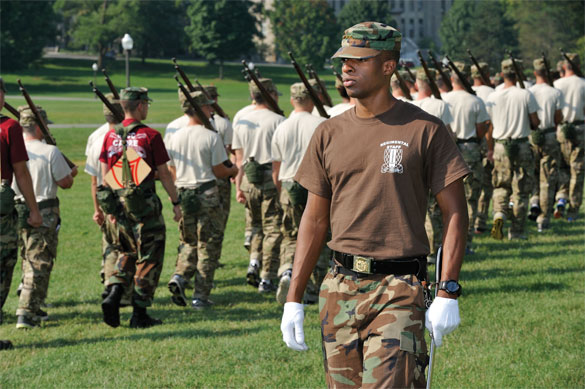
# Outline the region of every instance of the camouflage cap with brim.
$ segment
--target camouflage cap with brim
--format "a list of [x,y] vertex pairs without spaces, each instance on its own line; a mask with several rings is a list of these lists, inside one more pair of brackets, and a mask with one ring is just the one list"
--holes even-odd
[[291,84],[290,91],[291,98],[301,100],[306,98],[310,96],[308,90],[302,82]]
[[[202,87],[206,89],[205,90],[210,97],[213,98],[219,97],[219,95],[217,91],[217,87],[213,85],[206,85]],[[202,91],[202,88],[197,85],[195,85],[194,88],[197,91]]]
[[[115,99],[113,93],[109,93],[105,95],[105,96],[108,101],[113,107],[117,112],[118,115],[120,115],[124,116],[123,110],[119,102]],[[115,117],[116,114],[112,113],[108,107],[104,104],[103,105],[103,112],[104,116],[110,116]]]
[[308,79],[309,83],[314,90],[318,93],[322,93],[321,85],[319,83],[316,79]]
[[544,61],[542,58],[538,58],[533,61],[533,67],[535,71],[544,71],[546,70],[546,66]]
[[[37,125],[36,117],[33,112],[28,105],[26,106],[19,106],[18,111],[20,115],[19,122],[22,127],[28,126],[32,126]],[[37,105],[36,108],[46,125],[47,124],[52,124],[53,122],[49,120],[46,111],[42,107]]]
[[[419,69],[416,74],[416,79],[419,80],[426,82],[429,82],[429,78],[428,78],[426,73],[424,69]],[[437,71],[434,69],[428,69],[428,71],[433,80],[436,79],[437,75]]]
[[381,51],[389,51],[400,52],[402,35],[397,29],[383,23],[377,22],[361,22],[345,30],[341,43],[341,47],[337,51],[331,58],[339,58],[362,59],[370,58],[379,55]]
[[[471,68],[471,74],[472,78],[481,78],[481,74],[480,71],[476,65],[472,65]],[[482,72],[487,75],[489,74],[489,65],[485,62],[479,62],[479,64],[481,71]]]
[[[260,78],[259,80],[260,82],[269,93],[271,92],[275,93],[280,96],[281,94],[277,89],[272,80],[273,79],[265,78]],[[249,83],[249,90],[251,94],[259,94],[260,90],[256,84],[252,81],[250,82]]]
[[456,61],[453,63],[455,66],[459,71],[461,73],[465,76],[466,76],[469,74],[469,70],[468,66],[465,62],[461,61]]
[[506,59],[501,62],[501,69],[502,73],[507,74],[514,74],[515,72],[513,62],[511,59]]
[[120,101],[134,101],[143,100],[152,101],[152,99],[148,97],[148,89],[141,87],[129,87],[120,90],[119,97],[120,95]]
[[577,67],[580,66],[580,58],[578,54],[576,53],[565,53],[566,55]]
[[[205,94],[201,91],[190,92],[191,97],[197,105],[201,106],[210,105],[214,103],[214,101],[207,98]],[[190,103],[181,91],[180,94],[181,107],[184,113],[188,111],[193,108]]]

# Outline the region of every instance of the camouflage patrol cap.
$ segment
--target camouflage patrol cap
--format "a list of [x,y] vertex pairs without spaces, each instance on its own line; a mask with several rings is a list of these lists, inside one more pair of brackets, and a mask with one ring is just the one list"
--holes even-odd
[[[208,99],[205,94],[201,91],[190,92],[190,95],[197,105],[201,106],[213,104],[213,100]],[[184,113],[188,111],[193,108],[190,103],[181,91],[180,95],[181,107]]]
[[[21,126],[26,127],[33,126],[37,125],[36,117],[33,112],[28,105],[24,106],[19,106],[18,109],[20,116],[19,122]],[[43,120],[47,124],[52,124],[53,122],[48,119],[46,111],[42,107],[37,105],[36,108]]]
[[[565,53],[568,58],[578,67],[580,66],[580,58],[578,54],[576,53]],[[566,64],[567,63],[569,62],[565,60]]]
[[345,58],[362,59],[374,57],[380,54],[381,51],[389,51],[400,52],[402,35],[398,30],[388,25],[378,22],[361,22],[345,30],[341,43],[341,47],[337,51],[331,58]]
[[563,69],[562,67],[564,63],[564,60],[559,60],[557,63],[556,67],[557,71],[561,72]]
[[[203,87],[209,96],[214,99],[218,97],[219,97],[219,95],[217,91],[217,87],[213,85],[205,85]],[[195,91],[202,91],[202,87],[201,89],[198,85],[193,87],[195,88]]]
[[510,59],[506,59],[501,62],[501,69],[502,73],[507,74],[513,74],[515,73],[513,63],[514,62]]
[[479,62],[479,63],[480,69],[476,66],[477,65],[472,65],[471,68],[471,74],[472,78],[481,78],[481,74],[482,72],[487,75],[489,74],[489,65],[485,62]]
[[5,85],[3,80],[1,76],[0,79],[0,90],[5,93],[6,93]]
[[546,66],[544,61],[542,58],[538,58],[533,61],[533,67],[535,71],[544,71],[546,70]]
[[[272,92],[281,95],[278,91],[272,80],[273,79],[265,78],[260,78],[259,80],[260,82],[268,92]],[[257,86],[252,80],[250,83],[249,81],[249,90],[251,94],[256,94],[260,93],[260,89]]]
[[321,86],[319,83],[316,79],[308,79],[309,83],[314,90],[318,93],[323,93]]
[[456,61],[453,63],[458,70],[465,76],[467,76],[469,72],[469,68],[467,64],[465,62],[461,61]]
[[[119,115],[124,116],[123,110],[120,104],[116,99],[115,101],[113,94],[109,93],[105,95],[105,96],[110,104],[112,105]],[[104,104],[103,105],[103,112],[104,116],[109,117],[107,116],[114,118],[115,114]]]
[[148,89],[141,87],[130,87],[121,89],[119,94],[120,96],[120,101],[132,101],[145,100],[152,101],[152,99],[148,97]]
[[[416,79],[419,80],[426,82],[429,82],[429,80],[426,73],[424,69],[419,69],[416,74]],[[430,76],[434,79],[432,80],[436,79],[437,75],[437,71],[434,69],[428,69]]]
[[298,100],[302,100],[310,96],[308,90],[302,82],[291,84],[290,91],[291,98]]

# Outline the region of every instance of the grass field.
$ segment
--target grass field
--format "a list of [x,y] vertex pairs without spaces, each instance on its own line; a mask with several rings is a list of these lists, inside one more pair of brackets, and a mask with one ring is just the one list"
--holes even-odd
[[[166,387],[244,387],[295,388],[324,387],[318,313],[316,306],[306,308],[305,330],[309,352],[301,353],[288,350],[282,341],[279,327],[282,308],[269,296],[262,296],[245,284],[247,253],[242,246],[244,213],[242,206],[233,201],[221,262],[227,266],[218,270],[212,297],[217,306],[205,312],[197,312],[172,305],[166,286],[174,267],[178,234],[166,196],[162,196],[168,229],[164,271],[151,313],[164,320],[164,325],[144,330],[129,330],[130,307],[122,310],[122,327],[113,329],[102,323],[100,305],[100,231],[93,222],[88,174],[80,173],[72,190],[60,191],[62,219],[58,257],[53,271],[48,299],[51,318],[42,328],[27,331],[15,330],[16,288],[21,273],[17,265],[11,293],[5,306],[5,322],[0,328],[0,338],[13,340],[16,350],[0,352],[0,388]],[[462,323],[458,330],[446,338],[435,359],[434,387],[581,388],[585,386],[585,284],[583,279],[585,264],[585,219],[582,212],[578,223],[554,220],[550,231],[538,235],[535,226],[529,222],[529,240],[524,242],[496,242],[484,236],[476,238],[477,253],[465,259],[461,277],[464,294],[460,300]],[[2,74],[8,85],[8,102],[14,105],[22,104],[15,86],[16,78],[21,77],[33,98],[52,96],[87,99],[72,101],[39,100],[56,124],[102,123],[101,107],[93,98],[86,83],[92,78],[91,61],[71,60],[49,60],[40,69],[14,74]],[[145,65],[132,63],[132,84],[150,87],[154,102],[147,122],[168,122],[180,115],[171,61],[150,61]],[[226,80],[215,80],[216,68],[203,64],[183,61],[187,73],[219,87],[220,103],[231,116],[248,102],[245,84],[240,76],[238,66],[226,65]],[[53,132],[63,152],[82,167],[86,140],[93,128],[55,128]],[[262,67],[263,76],[274,77],[282,93],[281,108],[288,113],[288,85],[297,80],[293,70],[281,67]],[[121,63],[110,71],[114,82],[121,86],[125,80]],[[322,75],[331,86],[334,77]],[[100,88],[105,91],[105,83],[99,82]]]

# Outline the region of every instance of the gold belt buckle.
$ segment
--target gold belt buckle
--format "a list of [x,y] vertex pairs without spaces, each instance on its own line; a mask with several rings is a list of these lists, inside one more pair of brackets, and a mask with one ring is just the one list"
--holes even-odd
[[371,271],[372,258],[370,257],[354,256],[353,266],[352,270],[356,272],[368,274],[372,274]]

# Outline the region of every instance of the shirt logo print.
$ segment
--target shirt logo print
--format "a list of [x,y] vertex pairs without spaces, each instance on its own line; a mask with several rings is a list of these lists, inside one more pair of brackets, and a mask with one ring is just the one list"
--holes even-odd
[[381,144],[380,147],[385,147],[384,152],[384,162],[381,168],[381,173],[396,173],[401,174],[404,172],[404,168],[401,163],[403,158],[403,146],[408,147],[408,143],[401,141],[388,141]]

